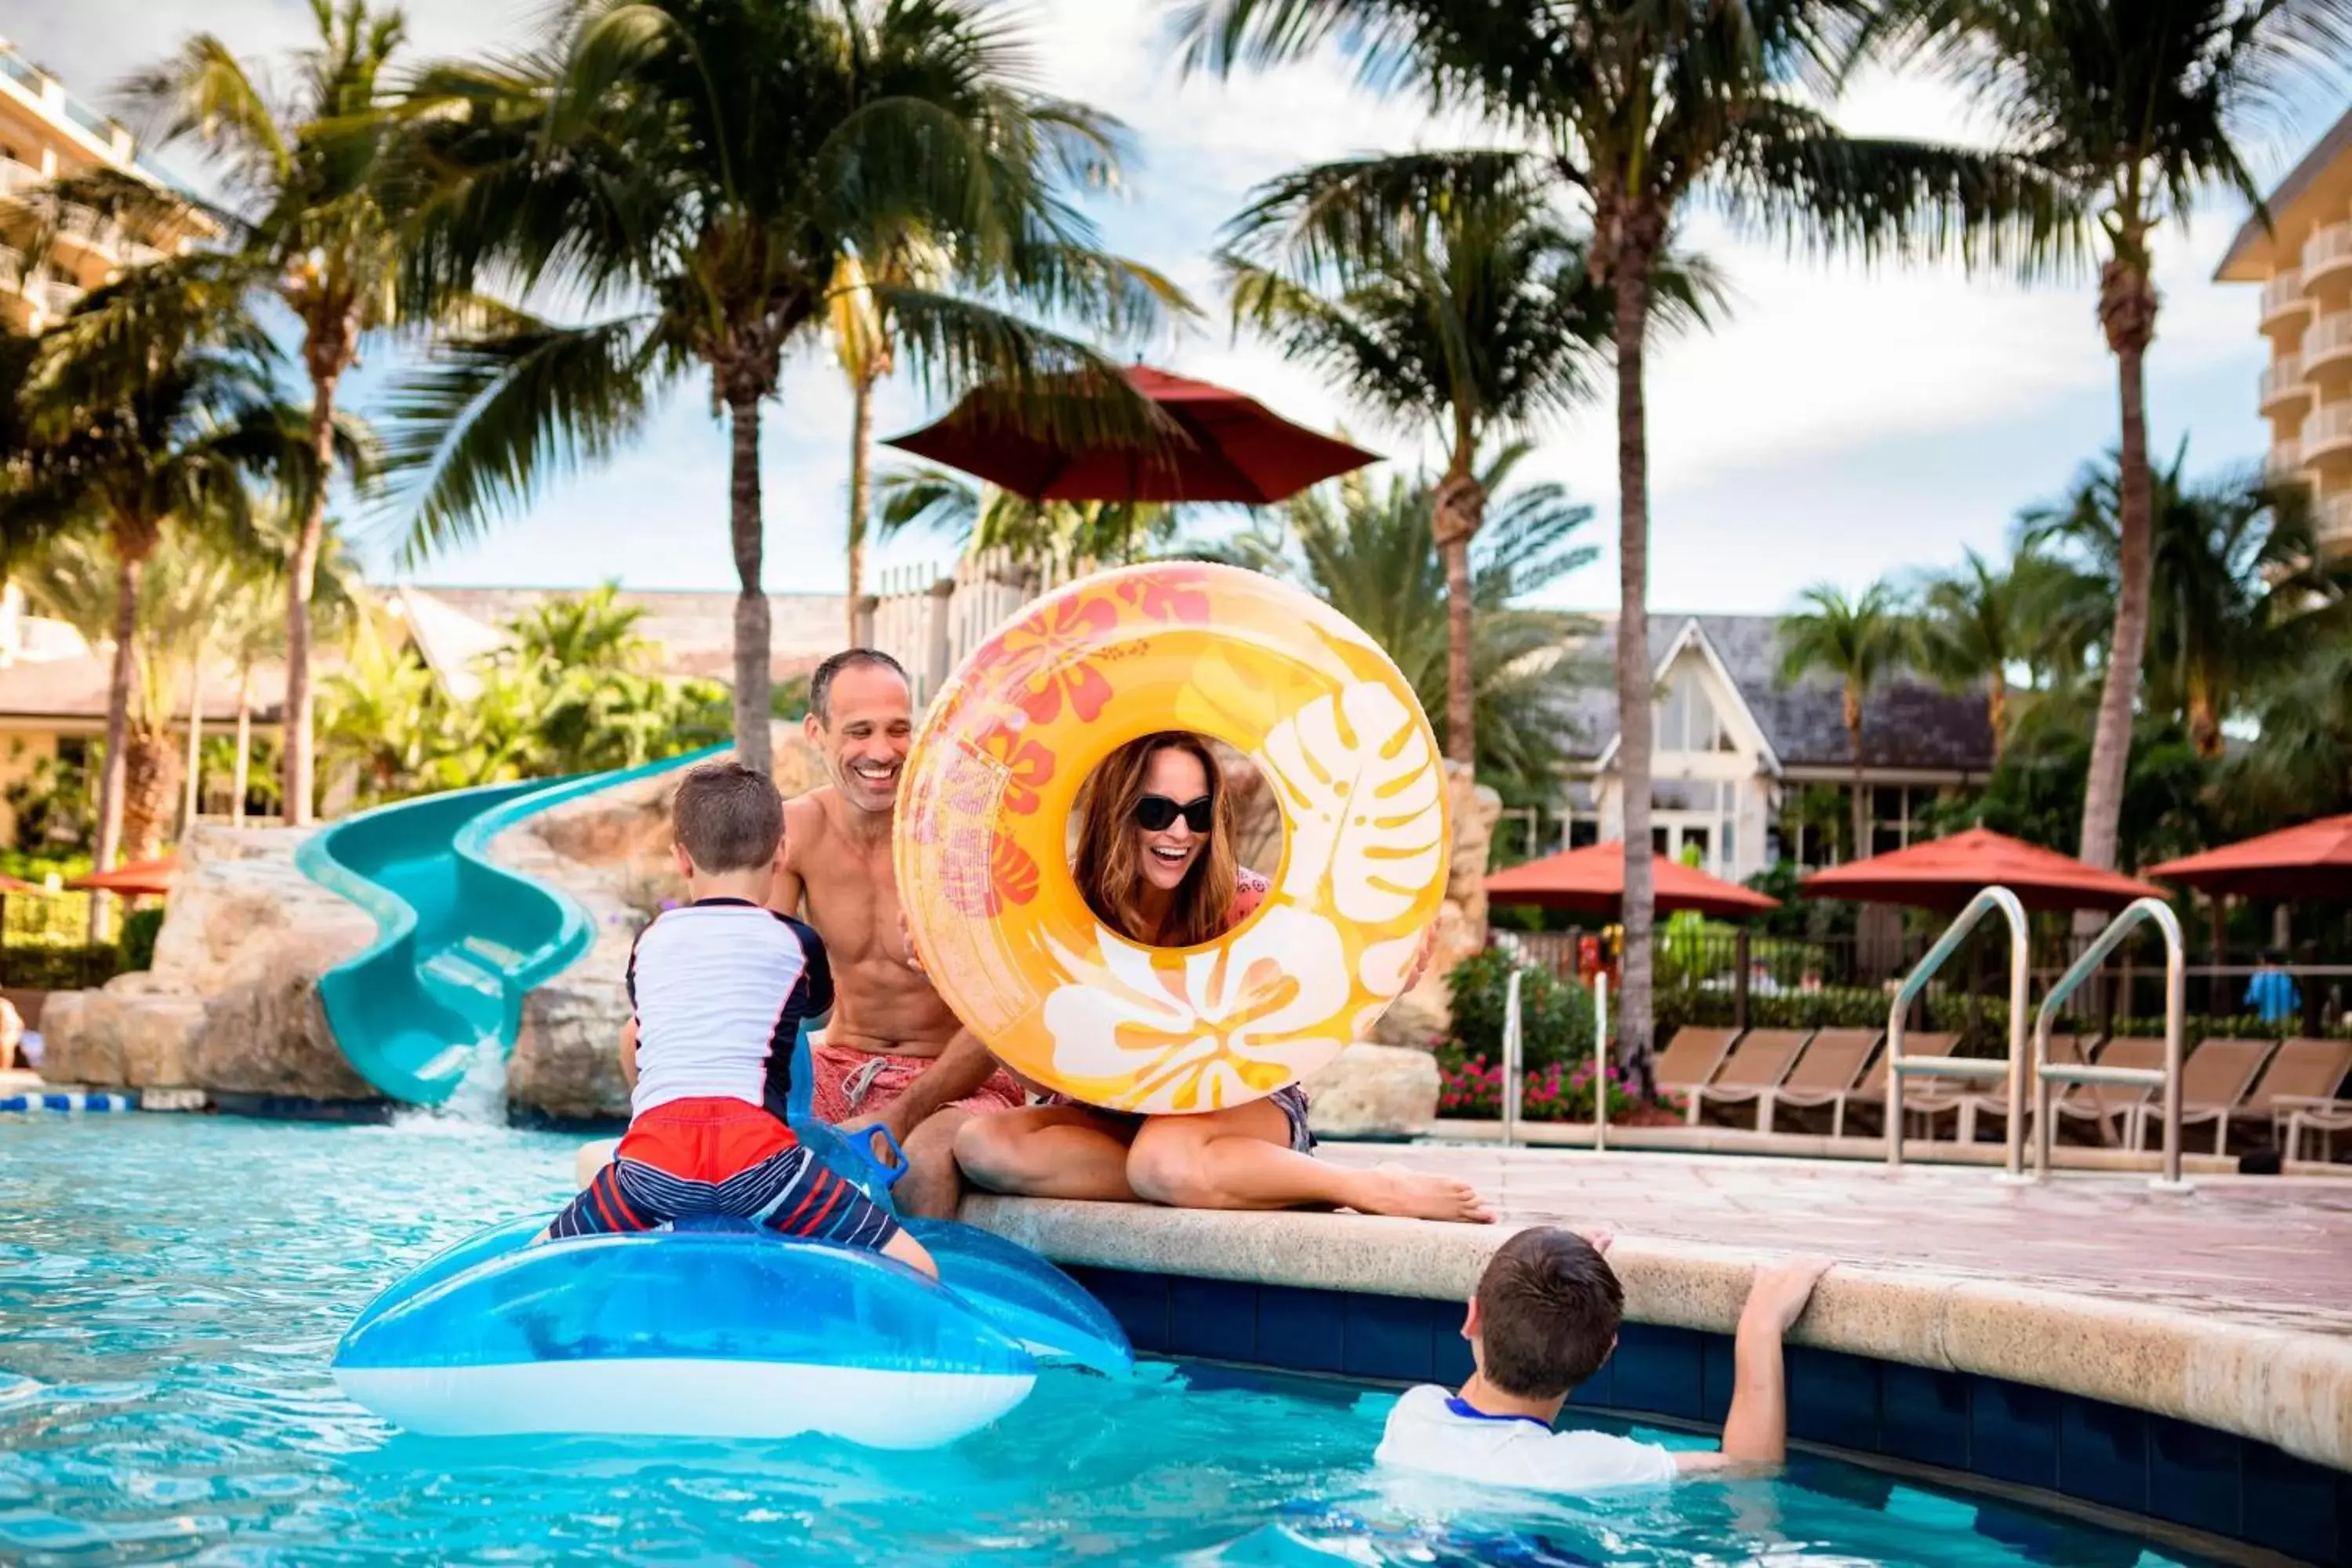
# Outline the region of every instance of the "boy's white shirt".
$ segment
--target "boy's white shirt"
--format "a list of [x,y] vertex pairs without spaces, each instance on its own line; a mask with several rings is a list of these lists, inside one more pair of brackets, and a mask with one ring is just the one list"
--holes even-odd
[[1391,1412],[1375,1459],[1378,1464],[1512,1488],[1576,1493],[1674,1482],[1678,1472],[1672,1452],[1662,1447],[1603,1433],[1575,1429],[1556,1432],[1532,1417],[1477,1413],[1440,1385],[1419,1385],[1403,1394]]

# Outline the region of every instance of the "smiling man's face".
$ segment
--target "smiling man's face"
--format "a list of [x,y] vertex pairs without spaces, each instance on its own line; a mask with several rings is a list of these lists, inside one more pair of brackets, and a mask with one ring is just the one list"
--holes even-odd
[[812,710],[806,721],[806,733],[822,752],[834,785],[847,804],[862,812],[888,813],[892,809],[912,733],[911,696],[904,678],[884,665],[860,665],[840,671],[831,683],[824,720]]

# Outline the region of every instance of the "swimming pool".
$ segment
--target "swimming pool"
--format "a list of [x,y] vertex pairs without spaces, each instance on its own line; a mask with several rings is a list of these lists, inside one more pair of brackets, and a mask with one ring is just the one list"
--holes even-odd
[[1374,1475],[1366,1465],[1392,1394],[1163,1363],[1128,1386],[1057,1373],[1000,1426],[939,1452],[887,1456],[833,1445],[427,1441],[400,1435],[341,1397],[326,1370],[336,1338],[368,1298],[414,1261],[488,1221],[566,1196],[574,1140],[434,1121],[355,1128],[142,1115],[100,1122],[0,1117],[0,1562],[333,1563],[407,1554],[444,1561],[740,1560],[837,1564],[903,1562],[1717,1563],[2153,1564],[2202,1561],[2025,1510],[1936,1492],[1852,1467],[1801,1458],[1783,1479],[1555,1503]]

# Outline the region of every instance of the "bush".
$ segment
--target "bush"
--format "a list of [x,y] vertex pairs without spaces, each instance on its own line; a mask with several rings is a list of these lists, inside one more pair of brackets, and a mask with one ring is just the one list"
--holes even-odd
[[77,945],[26,944],[0,947],[0,984],[16,989],[45,991],[88,989],[100,985],[121,971],[122,953],[119,946],[110,942]]
[[[1528,1121],[1584,1122],[1593,1119],[1592,1065],[1589,1057],[1570,1068],[1559,1063],[1524,1072],[1519,1113]],[[1478,1057],[1465,1057],[1448,1047],[1437,1052],[1441,1076],[1440,1114],[1447,1117],[1494,1120],[1502,1113],[1503,1068]],[[1607,1072],[1610,1115],[1619,1117],[1635,1109],[1639,1102],[1624,1086],[1621,1070],[1612,1065]]]
[[166,913],[162,907],[134,909],[124,917],[119,941],[121,970],[125,973],[145,971],[152,968],[155,943]]
[[[1562,983],[1546,970],[1525,970],[1521,990],[1522,1063],[1528,1069],[1590,1062],[1594,1038],[1593,1005],[1590,991]],[[1461,962],[1451,973],[1454,1045],[1459,1058],[1499,1062],[1503,1056],[1503,1035],[1511,960],[1498,949],[1487,948]]]

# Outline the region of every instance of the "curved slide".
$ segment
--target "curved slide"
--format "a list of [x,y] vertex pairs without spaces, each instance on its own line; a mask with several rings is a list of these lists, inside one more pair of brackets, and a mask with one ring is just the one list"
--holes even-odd
[[726,749],[716,747],[627,770],[451,792],[376,808],[325,828],[299,847],[296,864],[309,878],[358,903],[376,919],[380,934],[369,948],[320,977],[320,994],[331,1032],[352,1068],[390,1099],[429,1107],[446,1102],[490,1045],[501,1058],[516,1043],[524,994],[558,973],[588,949],[594,937],[591,914],[566,893],[492,863],[487,850],[495,836],[525,818],[583,795],[688,766]]

